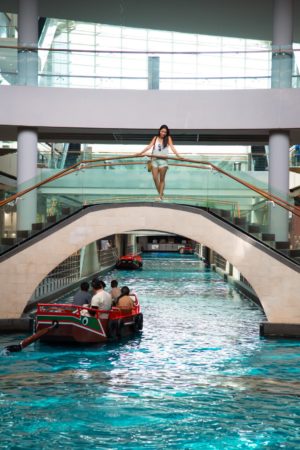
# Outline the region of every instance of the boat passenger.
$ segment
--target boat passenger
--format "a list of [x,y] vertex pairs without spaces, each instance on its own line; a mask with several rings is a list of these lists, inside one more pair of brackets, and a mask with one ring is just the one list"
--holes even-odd
[[126,286],[125,286],[121,288],[121,294],[118,299],[116,303],[116,306],[121,310],[124,312],[131,312],[134,306],[134,303],[131,297],[130,296],[130,291],[128,287]]
[[118,298],[119,298],[121,294],[121,290],[118,286],[118,281],[116,280],[112,280],[111,283],[111,289],[110,293],[112,298],[113,304],[115,304]]
[[88,292],[90,287],[88,282],[84,281],[86,282],[82,282],[80,286],[80,290],[77,292],[76,293],[73,298],[73,304],[78,306],[82,306],[86,304],[89,304],[92,298],[92,295]]
[[112,299],[110,294],[105,291],[104,292],[104,287],[105,283],[103,281],[96,278],[92,280],[92,286],[94,291],[94,295],[91,300],[91,308],[95,309],[106,310],[110,310],[112,305]]
[[107,288],[106,287],[106,283],[102,280],[100,278],[100,281],[102,285],[103,289]]

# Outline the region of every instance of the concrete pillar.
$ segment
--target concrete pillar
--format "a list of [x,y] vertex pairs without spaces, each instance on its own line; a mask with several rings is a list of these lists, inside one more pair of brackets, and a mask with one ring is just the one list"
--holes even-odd
[[136,247],[137,249],[136,242],[136,236],[133,234],[129,234],[131,235],[127,235],[127,252],[130,253],[136,253]]
[[272,57],[272,88],[288,88],[292,86],[293,54],[292,46],[293,38],[293,22],[294,0],[273,0],[273,35],[272,48],[273,52]]
[[[18,0],[18,45],[20,48],[18,54],[18,83],[24,85],[36,85],[38,81],[38,55],[36,49],[38,42],[38,0]],[[33,183],[37,173],[37,131],[34,129],[24,129],[18,130],[18,149],[17,158],[18,164],[17,175],[18,191],[22,189],[27,185]],[[17,207],[17,229],[31,229],[31,224],[36,222],[36,192],[32,192],[19,201]]]
[[98,255],[97,244],[96,242],[92,242],[92,243],[86,246],[85,248],[81,249],[80,260],[80,277],[86,277],[91,275],[95,273],[100,270],[100,265],[98,259]]
[[203,245],[202,246],[202,257],[206,267],[210,267],[213,255],[211,250],[207,247]]
[[21,47],[18,51],[18,83],[22,85],[37,85],[38,81],[38,54],[36,48],[38,45],[38,0],[18,0],[18,46]]
[[122,235],[116,234],[115,237],[115,246],[117,253],[118,256],[120,256],[122,252],[121,249],[122,251]]
[[[36,129],[20,128],[18,132],[17,169],[17,180],[18,192],[36,183],[37,167],[37,145],[38,141]],[[24,195],[17,203],[17,230],[31,230],[32,223],[36,223],[37,201],[37,192],[35,190]]]
[[[276,195],[285,200],[288,200],[289,196],[289,153],[290,141],[288,132],[278,131],[271,131],[269,138],[269,190],[272,194]],[[276,241],[288,241],[288,212],[281,207],[274,204],[270,204],[269,209],[269,228],[270,232],[275,233]]]
[[[273,37],[272,46],[273,50],[272,63],[272,88],[288,88],[292,87],[293,51],[292,52],[293,34],[293,22],[294,0],[273,0]],[[288,199],[289,193],[289,149],[290,145],[288,132],[273,131],[270,133],[269,148],[269,188],[270,192],[286,200]],[[269,228],[271,232],[275,233],[277,241],[288,241],[288,213],[278,206],[270,205],[269,212]]]

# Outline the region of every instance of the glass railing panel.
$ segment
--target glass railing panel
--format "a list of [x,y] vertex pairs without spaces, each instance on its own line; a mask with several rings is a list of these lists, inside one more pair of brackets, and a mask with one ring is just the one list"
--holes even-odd
[[6,43],[3,43],[3,41],[1,38],[0,43],[0,77],[1,85],[17,85],[18,83],[17,75],[18,69],[18,58],[17,49],[13,47]]
[[[67,186],[70,181],[66,183],[66,187],[62,193],[56,190],[54,183],[50,181],[47,184],[47,192],[44,191],[42,187],[26,192],[26,190],[37,183],[42,182],[42,177],[38,176],[19,187],[24,192],[19,197],[0,207],[1,226],[1,236],[0,249],[2,253],[16,246],[56,224],[57,222],[82,208],[83,196],[80,189],[81,183],[81,173],[77,172],[76,184],[77,188],[76,195],[68,192]],[[69,177],[75,176],[75,174],[70,174]]]
[[240,179],[246,183],[252,184],[261,189],[268,191],[268,172],[266,171],[231,171],[229,170],[225,172],[227,172],[236,177]]
[[[92,164],[80,164],[75,171],[69,170],[67,175],[54,179],[40,186],[36,190],[23,194],[17,202],[13,201],[1,207],[2,240],[1,247],[2,252],[44,230],[52,226],[62,219],[79,210],[85,205],[104,203],[149,202],[156,201],[157,195],[151,173],[147,172],[145,158],[120,158],[105,162],[97,161]],[[300,244],[300,211],[282,200],[276,202],[264,191],[242,179],[236,179],[236,172],[223,173],[217,168],[213,168],[208,164],[200,164],[196,161],[182,161],[169,159],[169,167],[166,178],[164,202],[192,205],[209,211],[216,216],[240,229],[289,258],[297,261]]]
[[[112,157],[120,157],[126,153],[124,152],[107,152],[79,151],[67,150],[67,157],[63,162],[63,151],[60,152],[42,149],[38,153],[38,168],[60,169],[65,168],[71,165],[84,160],[108,159]],[[217,153],[213,152],[209,153],[193,153],[181,152],[181,148],[177,145],[178,150],[184,158],[202,161],[209,162],[227,171],[245,172],[246,171],[256,171],[254,161],[252,155],[249,153],[236,153],[232,152],[224,153]],[[262,172],[267,172],[267,165],[263,170],[259,170]]]
[[[152,201],[157,194],[154,188],[152,177],[146,170],[146,162],[144,158],[129,160],[132,162],[110,161],[103,167],[103,162],[95,163],[93,168],[84,168],[81,175],[86,178],[81,188],[84,192],[88,202],[92,203],[104,201],[117,201],[121,198],[150,200]],[[195,163],[184,163],[184,167],[182,167],[183,162],[170,160],[170,167],[167,176],[167,180],[166,195],[172,202],[177,196],[180,202],[183,198],[193,204],[200,206],[207,207],[209,200],[210,204],[224,204],[228,200],[223,201],[222,197],[225,191],[229,197],[238,197],[244,195],[244,191],[248,192],[246,187],[233,182],[225,175],[211,169],[209,165],[203,166],[201,170],[194,167]],[[72,175],[66,182],[63,177],[51,184],[59,191],[66,189],[77,189],[77,183],[76,178]],[[230,202],[231,207],[236,201]],[[94,167],[100,164],[102,167]]]
[[[95,50],[84,49],[44,48],[39,47],[18,49],[12,45],[5,45],[1,40],[0,51],[0,71],[3,84],[35,85],[53,87],[87,88],[94,89],[133,89],[146,90],[150,89],[171,90],[210,90],[241,89],[267,89],[273,87],[299,87],[298,49],[286,51],[276,52],[270,49],[246,50],[208,51],[195,50],[191,52],[187,51],[162,51],[158,49],[154,51],[138,50],[103,49]],[[158,65],[150,65],[153,58],[157,58]],[[284,58],[288,58],[287,63]]]

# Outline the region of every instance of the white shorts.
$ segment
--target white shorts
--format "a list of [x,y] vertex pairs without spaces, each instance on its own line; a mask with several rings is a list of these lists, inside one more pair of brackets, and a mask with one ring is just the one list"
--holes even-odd
[[152,158],[152,166],[156,168],[167,167],[168,167],[168,161],[166,159]]

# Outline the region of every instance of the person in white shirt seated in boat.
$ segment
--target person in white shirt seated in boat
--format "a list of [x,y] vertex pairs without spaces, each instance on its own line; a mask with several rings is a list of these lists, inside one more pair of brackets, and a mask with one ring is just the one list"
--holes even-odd
[[118,298],[117,302],[116,303],[116,307],[120,309],[123,312],[131,312],[134,306],[134,302],[131,297],[129,288],[126,286],[125,286],[121,288],[121,294]]
[[116,280],[112,280],[111,283],[111,289],[110,293],[112,298],[113,305],[114,303],[114,306],[118,298],[121,294],[121,290],[118,286],[118,281]]
[[74,295],[72,303],[77,306],[89,305],[91,300],[92,296],[88,291],[89,291],[89,283],[85,281],[86,282],[82,282],[80,286],[80,290]]
[[112,299],[111,295],[104,290],[105,284],[102,280],[95,278],[92,282],[92,286],[94,291],[94,295],[91,300],[91,308],[94,309],[106,310],[110,310],[112,305]]

